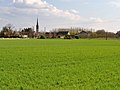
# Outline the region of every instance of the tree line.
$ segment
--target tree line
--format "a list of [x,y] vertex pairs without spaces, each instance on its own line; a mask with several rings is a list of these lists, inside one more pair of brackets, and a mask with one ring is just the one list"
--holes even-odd
[[[83,31],[87,32],[86,33],[86,37],[85,35],[84,38],[92,38],[90,39],[95,38],[107,38],[105,39],[112,38],[119,38],[120,36],[120,31],[117,31],[117,33],[111,32],[109,32],[103,29],[99,30],[96,30],[96,31],[93,29],[79,28],[57,28],[59,29],[54,29],[50,32],[48,33],[55,33],[61,31],[69,31],[70,32],[70,36],[74,37],[78,35]],[[23,35],[27,35],[29,39],[30,38],[34,38],[35,36],[35,32],[33,28],[25,28],[18,30],[16,30],[14,26],[12,24],[9,24],[5,25],[2,29],[1,31],[0,29],[0,38],[22,38]],[[46,33],[45,31],[44,34]]]
[[25,28],[21,30],[16,30],[14,26],[12,24],[9,24],[5,25],[2,29],[0,33],[0,38],[22,38],[23,35],[28,35],[29,38],[33,38],[34,36],[34,32],[32,28]]

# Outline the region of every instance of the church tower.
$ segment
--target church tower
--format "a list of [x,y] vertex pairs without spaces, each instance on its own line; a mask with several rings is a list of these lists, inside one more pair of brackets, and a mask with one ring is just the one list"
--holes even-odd
[[39,28],[38,17],[37,19],[36,30],[36,32],[39,32]]

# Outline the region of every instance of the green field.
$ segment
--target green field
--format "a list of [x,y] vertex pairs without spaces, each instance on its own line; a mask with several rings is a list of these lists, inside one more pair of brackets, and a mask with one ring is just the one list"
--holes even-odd
[[109,41],[101,40],[37,40],[32,39],[28,40],[23,39],[19,40],[0,40],[0,90],[120,90],[120,41],[118,40],[107,40]]

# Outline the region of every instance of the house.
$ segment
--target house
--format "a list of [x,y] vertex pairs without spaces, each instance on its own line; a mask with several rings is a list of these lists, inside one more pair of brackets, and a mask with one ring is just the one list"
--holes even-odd
[[69,31],[60,31],[58,32],[57,33],[57,37],[60,38],[64,38],[66,34],[67,35],[70,35]]
[[51,32],[52,39],[53,38],[57,38],[57,32]]
[[50,32],[46,32],[45,35],[46,38],[51,38],[52,37]]
[[22,35],[22,38],[28,38],[28,35]]
[[74,36],[78,36],[80,38],[87,38],[89,34],[89,33],[85,31],[82,31],[78,34]]

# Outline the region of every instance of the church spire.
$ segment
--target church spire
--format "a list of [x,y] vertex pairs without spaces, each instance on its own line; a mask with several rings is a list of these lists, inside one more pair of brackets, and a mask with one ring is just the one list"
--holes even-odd
[[36,30],[36,32],[39,32],[39,28],[38,17],[37,19]]

